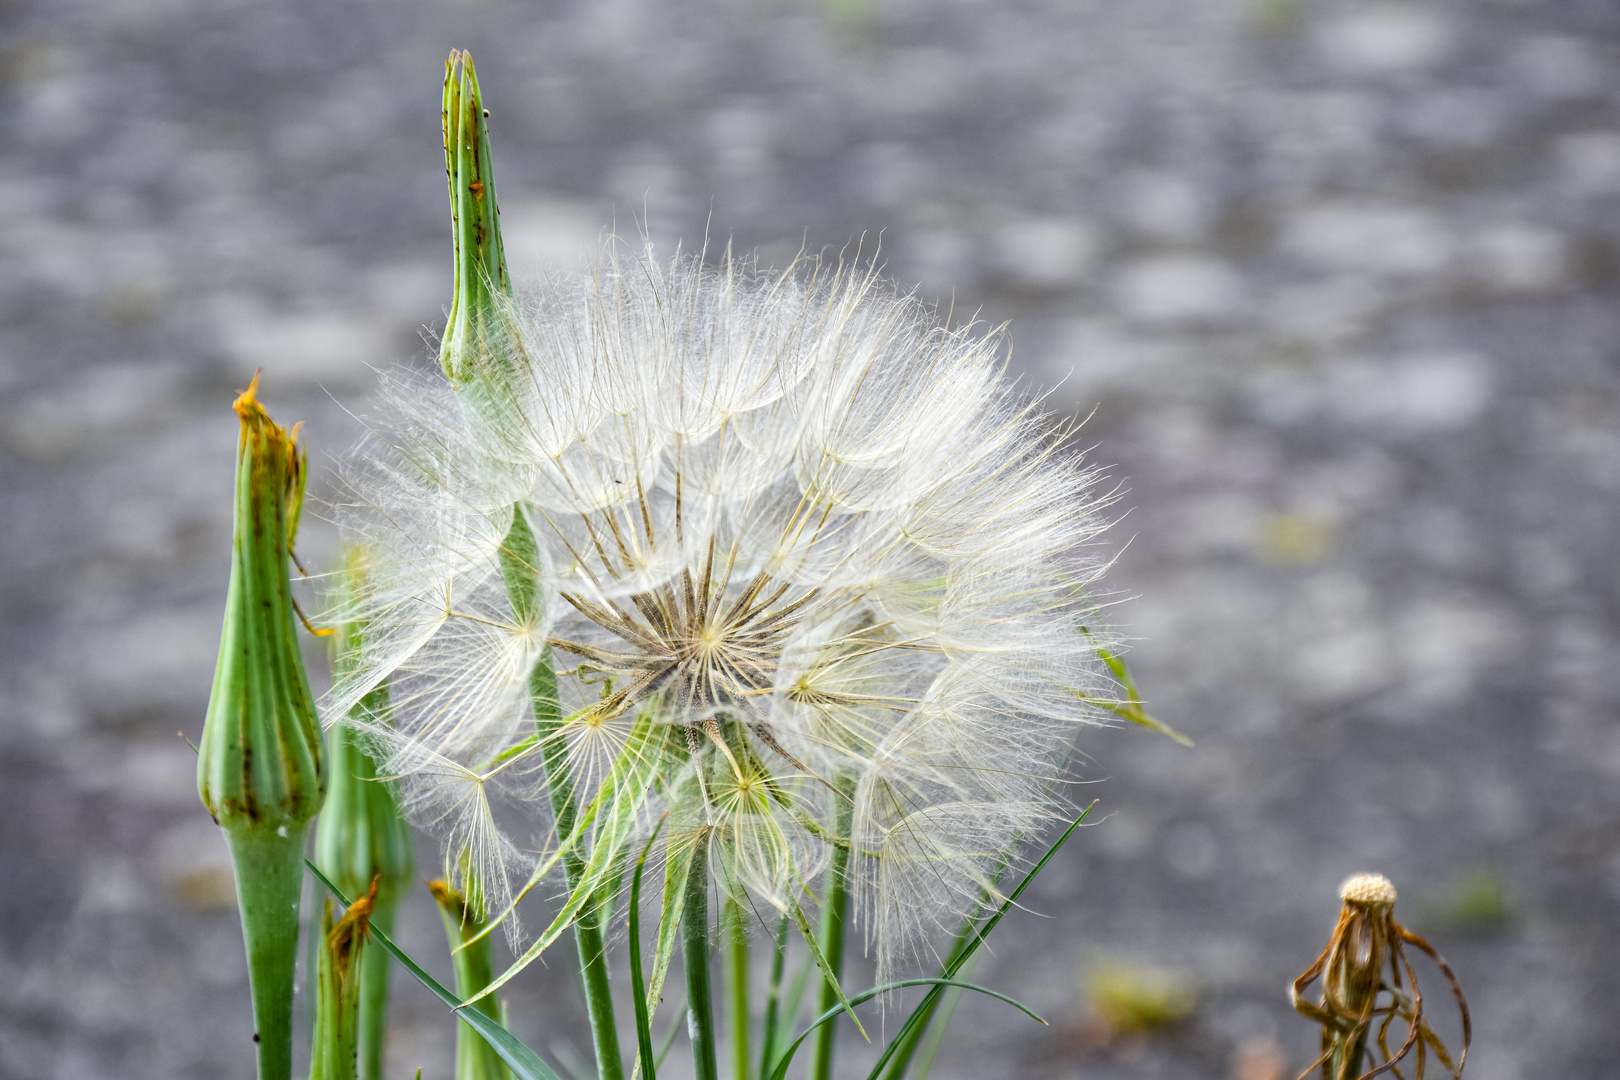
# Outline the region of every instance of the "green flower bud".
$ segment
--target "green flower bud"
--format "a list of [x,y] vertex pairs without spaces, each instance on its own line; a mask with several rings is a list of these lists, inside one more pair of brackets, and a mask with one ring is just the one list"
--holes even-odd
[[446,63],[442,116],[445,154],[454,236],[454,293],[440,352],[440,363],[451,384],[458,387],[470,380],[485,378],[505,364],[502,302],[511,296],[511,285],[501,240],[487,121],[472,60],[467,52],[452,52]]
[[297,428],[289,433],[271,421],[256,399],[258,376],[234,404],[241,423],[236,482],[232,570],[215,679],[199,750],[198,781],[201,801],[224,831],[232,852],[254,1004],[260,1080],[286,1080],[290,1076],[293,975],[297,944],[303,849],[308,823],[323,804],[327,781],[323,742],[295,631],[287,564],[303,497],[306,464],[296,444]]

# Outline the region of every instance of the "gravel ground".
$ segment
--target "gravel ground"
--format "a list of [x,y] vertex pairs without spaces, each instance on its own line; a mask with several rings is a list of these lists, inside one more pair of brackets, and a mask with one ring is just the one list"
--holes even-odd
[[[227,570],[234,391],[260,365],[275,416],[306,419],[316,452],[341,453],[377,364],[426,362],[450,283],[438,124],[439,65],[452,45],[474,50],[492,111],[508,250],[519,274],[577,262],[607,224],[692,246],[729,240],[779,264],[800,248],[880,247],[890,275],[922,295],[1013,328],[1015,369],[1061,409],[1093,413],[1084,435],[1129,488],[1113,574],[1134,668],[1157,713],[1199,741],[1193,751],[1132,730],[1088,735],[1084,773],[1107,818],[1069,845],[976,973],[1053,1018],[1050,1031],[979,1003],[964,1005],[934,1076],[1290,1078],[1313,1057],[1311,1026],[1288,1011],[1284,986],[1321,948],[1348,871],[1382,869],[1403,889],[1399,912],[1452,960],[1474,1004],[1476,1080],[1615,1076],[1620,986],[1620,544],[1620,8],[1608,0],[1339,3],[1328,0],[883,0],[640,2],[13,0],[0,4],[0,956],[0,1077],[249,1077],[248,997],[221,842],[195,801],[191,750],[208,692]],[[1160,1036],[1102,1039],[1081,976],[1104,963],[1177,972],[1199,995],[1195,1014]],[[587,1049],[568,963],[557,960],[516,987],[515,1030],[562,1063]],[[401,988],[390,1075],[450,1076],[449,1022],[425,994]],[[440,961],[436,917],[420,892],[403,917],[406,944]],[[329,559],[334,538],[312,525],[306,557]]]

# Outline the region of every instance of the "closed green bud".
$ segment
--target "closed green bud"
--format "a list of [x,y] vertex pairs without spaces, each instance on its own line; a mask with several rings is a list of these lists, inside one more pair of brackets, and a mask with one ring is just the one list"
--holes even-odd
[[234,404],[241,423],[236,476],[232,570],[215,678],[200,746],[198,779],[201,801],[226,834],[234,862],[254,1006],[260,1080],[286,1080],[290,1076],[293,975],[297,946],[303,851],[308,824],[322,805],[328,784],[323,742],[296,635],[287,565],[304,492],[305,466],[295,436],[272,422],[256,399],[258,376]]
[[[355,896],[376,889],[369,920],[386,934],[392,933],[398,902],[411,886],[415,854],[411,831],[400,812],[395,783],[379,776],[377,763],[356,731],[340,722],[329,731],[331,781],[327,801],[316,826],[315,862],[346,896]],[[380,950],[369,950],[364,959],[360,976],[359,1021],[359,1076],[364,1080],[377,1080],[381,1073],[388,992],[389,956]],[[337,598],[339,612],[352,611],[355,594],[365,591],[367,574],[365,549],[350,548],[339,584],[345,594]],[[366,627],[362,621],[350,619],[339,622],[335,660],[339,676],[352,669],[360,654]],[[350,713],[364,723],[388,723],[388,691],[386,682],[367,695]]]
[[512,293],[500,233],[487,120],[472,59],[466,52],[452,52],[446,63],[443,103],[443,133],[454,237],[454,291],[439,360],[447,377],[457,388],[470,381],[482,381],[505,367],[508,336],[503,331],[503,303]]

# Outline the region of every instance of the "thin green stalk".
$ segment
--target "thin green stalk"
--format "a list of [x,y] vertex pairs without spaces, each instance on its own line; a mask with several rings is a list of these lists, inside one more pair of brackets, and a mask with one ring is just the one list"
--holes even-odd
[[[492,943],[487,936],[480,936],[484,926],[463,896],[442,879],[429,882],[428,887],[439,905],[441,918],[451,947],[457,992],[464,1001],[491,983],[494,971]],[[506,1064],[487,1041],[463,1020],[457,1026],[456,1080],[509,1080],[510,1074]],[[489,995],[465,1007],[481,1012],[499,1024],[505,1024],[497,997]]]
[[647,856],[663,827],[663,820],[648,840],[636,862],[633,874],[628,907],[628,946],[632,996],[641,1071],[646,1080],[656,1080],[657,1062],[651,1035],[651,1020],[643,972],[640,933],[640,908],[641,884]]
[[[885,1057],[891,1057],[886,1080],[903,1080],[910,1062],[927,1030],[939,1002],[939,995],[931,991],[910,1017],[885,1052]],[[963,960],[964,952],[976,947],[974,929],[978,921],[992,906],[992,890],[985,889],[963,925],[947,957],[942,973],[946,973]],[[1020,832],[999,859],[989,879],[992,886],[998,886],[1008,867],[1015,852],[1022,846],[1024,835]],[[1135,694],[1135,686],[1122,662],[1099,648],[1099,654],[1116,674],[1126,681],[1131,693]],[[1075,741],[1071,736],[1054,770],[1054,777],[1063,775],[1075,749]],[[1049,794],[1056,782],[1054,778],[1044,785],[1043,795]],[[1090,812],[1088,807],[1081,820]]]
[[[823,1013],[841,1002],[834,982],[842,978],[843,945],[848,915],[848,868],[850,849],[848,845],[834,845],[826,882],[826,891],[821,911],[820,948],[829,969],[824,975],[818,996],[817,1013]],[[829,1023],[818,1029],[813,1043],[809,1075],[813,1080],[831,1080],[837,1025]],[[854,787],[846,778],[841,778],[837,786],[842,797],[834,799],[834,834],[839,837],[848,837],[851,829],[853,805],[849,797]]]
[[[463,997],[442,985],[396,945],[387,934],[371,927],[372,942],[384,951],[436,999],[458,1016],[488,1043],[513,1072],[515,1080],[562,1080],[532,1049],[519,1041],[503,1026],[484,1011],[462,1005]],[[350,898],[325,875],[313,861],[306,859],[304,865],[306,870],[341,903],[347,904]]]
[[[359,1080],[382,1080],[383,1055],[386,1032],[391,960],[382,949],[368,949],[361,956],[359,999]],[[372,927],[392,935],[398,903],[385,909],[376,909],[371,920]]]
[[[351,895],[364,894],[375,881],[378,891],[369,924],[391,934],[398,905],[412,883],[414,858],[412,835],[400,812],[393,783],[379,776],[376,762],[357,741],[356,732],[339,723],[327,733],[332,776],[327,803],[316,823],[315,858],[318,864]],[[381,1080],[391,960],[384,950],[373,949],[364,951],[360,963],[359,1080]],[[355,710],[354,715],[375,722],[388,717],[388,693],[385,685],[370,693]],[[344,626],[337,656],[340,670],[357,651],[361,629],[351,624]],[[349,572],[357,573],[353,559]]]
[[770,981],[763,1027],[760,1066],[760,1079],[764,1079],[774,1060],[776,1047],[779,1038],[778,1029],[781,1022],[780,1011],[780,993],[785,971],[786,947],[790,923],[789,916],[783,915],[779,921],[774,943]]
[[303,841],[307,833],[307,826],[291,837],[246,830],[225,833],[235,868],[239,908],[248,959],[260,1080],[288,1080],[292,1066],[292,1006],[303,871]]
[[[613,1005],[610,973],[602,923],[602,908],[605,898],[613,894],[610,886],[584,905],[575,921],[574,934],[582,971],[583,987],[600,1080],[624,1080],[624,1070]],[[578,814],[557,685],[557,677],[550,648],[545,649],[530,675],[530,695],[558,839],[573,834]],[[522,506],[515,506],[512,525],[499,554],[509,600],[518,619],[535,620],[543,601],[537,578],[540,563],[537,543]],[[585,875],[586,862],[575,845],[564,853],[562,861],[570,894]]]
[[683,960],[688,990],[688,1029],[696,1080],[719,1080],[716,1053],[709,965],[710,953],[708,934],[708,856],[706,840],[700,838],[694,852],[686,883],[682,919]]
[[729,1033],[731,1040],[735,1080],[749,1080],[751,1056],[749,1042],[749,960],[748,929],[745,910],[737,898],[728,898],[723,907],[722,925],[727,983]]

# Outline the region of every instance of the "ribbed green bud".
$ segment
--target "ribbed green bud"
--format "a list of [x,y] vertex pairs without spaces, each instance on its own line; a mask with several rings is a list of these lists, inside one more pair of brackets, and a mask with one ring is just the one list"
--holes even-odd
[[507,336],[502,331],[501,302],[512,294],[501,238],[487,122],[471,54],[453,51],[447,60],[442,113],[445,156],[454,234],[454,292],[440,353],[440,364],[452,385],[459,387],[470,381],[482,381],[504,367]]
[[[378,778],[378,765],[351,728],[339,723],[328,732],[331,782],[326,805],[316,824],[315,861],[346,896],[359,896],[374,887],[377,891],[369,922],[391,935],[399,902],[411,886],[414,864],[414,847],[411,831],[401,814],[394,782]],[[381,1076],[390,965],[387,953],[372,949],[365,955],[360,978],[359,1076],[364,1080],[377,1080]],[[351,620],[339,623],[334,662],[339,678],[357,663],[366,629],[364,622]],[[349,548],[339,586],[348,594],[338,598],[339,611],[352,610],[354,596],[366,590],[367,564],[365,549]],[[355,718],[371,723],[389,723],[388,691],[386,682],[366,696],[353,711]]]
[[297,427],[289,433],[271,421],[256,399],[258,376],[234,404],[241,423],[236,476],[232,569],[215,678],[200,746],[198,779],[201,801],[225,832],[233,857],[252,990],[260,1080],[288,1080],[291,1068],[291,1017],[304,843],[309,821],[320,810],[328,784],[323,742],[296,635],[287,564],[304,493],[305,463],[296,443]]
[[311,1055],[310,1080],[357,1080],[358,1047],[365,961],[374,951],[367,948],[375,892],[357,898],[334,927],[331,900],[326,899],[321,926],[322,938],[316,964],[316,1012]]

